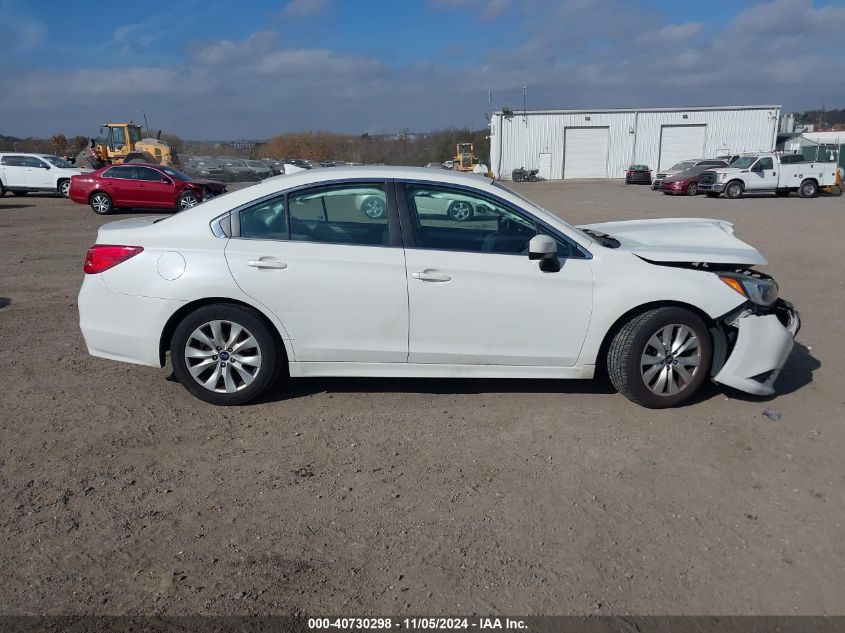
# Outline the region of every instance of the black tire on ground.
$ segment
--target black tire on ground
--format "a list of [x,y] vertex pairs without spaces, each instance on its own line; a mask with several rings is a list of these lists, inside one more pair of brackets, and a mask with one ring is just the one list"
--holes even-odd
[[539,178],[537,174],[532,174],[528,177],[528,181],[531,182],[536,182],[540,179]]
[[27,191],[14,191],[12,192],[14,196],[21,197],[28,195],[29,192]]
[[717,198],[721,195],[720,194],[719,192],[712,192],[708,191],[704,194],[709,198]]
[[110,197],[106,192],[98,191],[91,195],[89,199],[89,203],[93,211],[99,215],[108,215],[115,211],[113,203]]
[[57,186],[57,190],[64,198],[69,198],[70,183],[70,179],[63,179],[58,181]]
[[[244,404],[260,396],[278,377],[284,358],[284,351],[263,319],[254,310],[238,305],[222,303],[203,306],[187,314],[176,327],[171,340],[171,363],[175,374],[179,381],[192,395],[211,404],[227,406]],[[204,325],[213,321],[224,321],[238,325],[250,333],[255,340],[261,359],[261,363],[251,383],[245,385],[232,392],[220,392],[205,387],[197,381],[208,378],[202,373],[195,379],[188,367],[185,353],[193,333]],[[209,373],[217,371],[216,366],[224,362],[218,355],[209,366]],[[220,386],[221,377],[214,385],[225,389],[225,384]],[[225,330],[221,329],[221,333],[226,336]],[[255,348],[242,348],[246,351]]]
[[522,182],[523,178],[522,174],[514,174],[513,177],[513,181],[516,182]]
[[698,187],[696,183],[692,183],[686,187],[686,195],[689,196],[693,196],[697,195],[698,191]]
[[803,198],[815,198],[818,194],[818,186],[817,182],[811,179],[805,179],[801,184],[798,190],[799,196]]
[[[609,346],[607,354],[607,368],[610,379],[615,388],[631,401],[649,408],[664,408],[676,406],[692,396],[708,377],[712,358],[712,343],[708,328],[701,318],[689,310],[678,307],[664,307],[653,309],[633,317],[615,334]],[[662,344],[662,337],[656,337],[667,329],[673,334],[669,339],[669,353],[664,354],[654,343]],[[684,342],[682,326],[698,339],[698,346],[686,348],[690,341]],[[644,356],[654,359],[660,359],[657,366],[645,362]],[[672,379],[678,390],[674,393],[668,388]],[[664,372],[671,378],[660,385]],[[681,370],[690,376],[689,382],[685,382]],[[671,353],[680,348],[682,353]],[[690,359],[694,360],[699,364],[693,365]],[[657,373],[650,373],[646,366]],[[675,336],[681,341],[676,344]],[[668,361],[664,367],[664,359]]]
[[732,181],[727,184],[725,190],[725,194],[727,198],[733,199],[737,199],[741,197],[743,193],[744,188],[741,181]]

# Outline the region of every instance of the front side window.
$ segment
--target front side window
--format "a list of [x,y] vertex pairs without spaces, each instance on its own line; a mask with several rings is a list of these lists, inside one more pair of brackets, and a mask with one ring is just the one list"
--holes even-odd
[[761,158],[758,164],[762,170],[773,170],[773,161],[771,157],[765,157]]
[[126,144],[124,129],[119,127],[111,127],[109,133],[109,144],[112,149],[117,150],[123,148]]
[[407,185],[406,190],[407,200],[412,219],[416,248],[467,252],[527,255],[529,240],[539,233],[550,234],[559,245],[559,256],[571,256],[571,247],[569,243],[541,227],[535,220],[491,199],[464,190],[420,185]]
[[385,246],[390,245],[387,197],[384,184],[356,184],[358,183],[315,188],[291,193],[288,197],[288,212],[290,220],[290,240],[374,246]]
[[130,137],[132,142],[135,143],[141,140],[141,132],[140,128],[136,127],[130,127],[129,130]]
[[240,211],[239,215],[240,227],[240,237],[248,239],[281,240],[288,238],[285,214],[284,196],[280,196],[259,203]]
[[135,167],[136,175],[136,179],[151,182],[159,182],[163,179],[163,175],[157,171],[151,168],[143,167]]
[[25,159],[25,166],[32,168],[46,168],[47,164],[43,161],[35,157],[27,156]]
[[56,167],[65,169],[74,167],[74,165],[56,156],[51,155],[42,157]]

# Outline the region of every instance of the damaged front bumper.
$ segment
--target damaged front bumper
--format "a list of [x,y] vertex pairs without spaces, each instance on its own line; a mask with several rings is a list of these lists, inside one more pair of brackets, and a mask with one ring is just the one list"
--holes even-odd
[[[793,305],[780,298],[776,303],[766,310],[758,308],[747,308],[728,316],[723,322],[724,326],[720,332],[722,340],[716,342],[717,352],[721,347],[724,363],[714,362],[714,381],[754,395],[766,396],[774,393],[774,384],[794,344],[794,338],[800,327],[800,317]],[[732,341],[732,350],[726,352]]]

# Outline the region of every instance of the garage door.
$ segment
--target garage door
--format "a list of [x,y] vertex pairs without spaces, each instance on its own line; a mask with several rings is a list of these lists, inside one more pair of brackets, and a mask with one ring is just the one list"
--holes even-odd
[[608,142],[608,128],[566,128],[565,133],[564,178],[568,179],[579,178],[607,178]]
[[683,126],[662,126],[660,152],[659,169],[664,170],[683,160],[699,158],[704,158],[704,150],[706,126],[702,125],[685,125]]

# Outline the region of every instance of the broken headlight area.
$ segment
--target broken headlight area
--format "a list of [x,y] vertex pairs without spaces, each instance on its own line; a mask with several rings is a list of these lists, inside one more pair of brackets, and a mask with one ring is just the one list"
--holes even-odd
[[756,305],[763,306],[770,306],[775,303],[778,297],[778,285],[771,276],[752,269],[740,269],[732,271],[718,272],[718,276],[721,281]]

